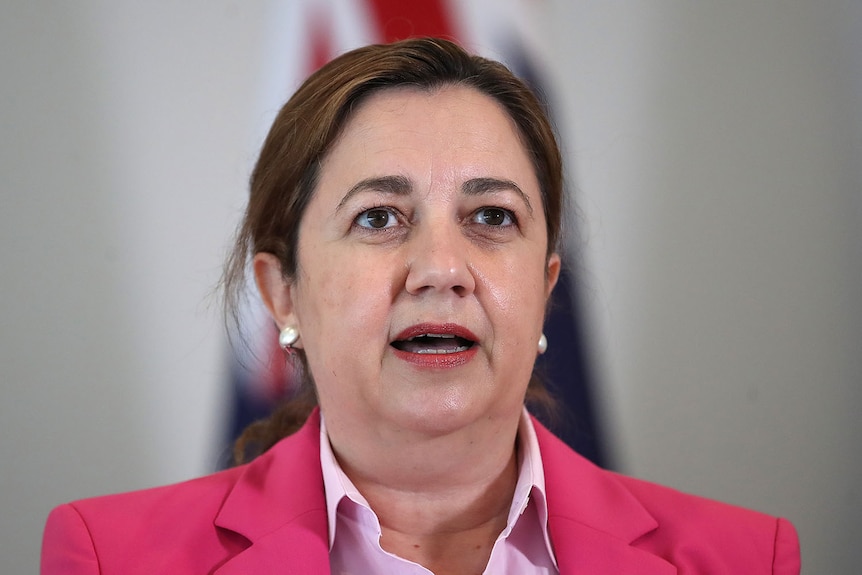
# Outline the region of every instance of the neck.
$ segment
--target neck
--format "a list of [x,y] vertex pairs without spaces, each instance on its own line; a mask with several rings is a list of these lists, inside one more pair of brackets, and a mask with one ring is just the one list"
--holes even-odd
[[346,422],[342,416],[338,421],[326,420],[327,433],[334,452],[343,470],[365,496],[363,487],[420,496],[443,497],[476,487],[486,490],[512,462],[521,413],[520,409],[504,417],[490,418],[441,433],[407,429],[380,422],[372,426],[361,422]]
[[342,438],[340,433],[328,426],[330,441],[341,467],[377,514],[383,533],[381,544],[386,550],[431,568],[435,573],[460,572],[469,565],[483,570],[497,536],[505,527],[518,476],[516,445],[518,418],[492,425],[488,423],[437,436],[428,436],[400,431],[396,433],[376,432],[374,439],[353,433]]

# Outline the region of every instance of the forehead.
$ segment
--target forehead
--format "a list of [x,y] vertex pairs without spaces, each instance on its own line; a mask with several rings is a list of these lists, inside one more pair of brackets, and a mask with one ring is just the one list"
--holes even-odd
[[395,119],[419,110],[434,113],[425,119],[435,122],[457,117],[462,119],[466,116],[502,124],[517,134],[517,127],[507,111],[497,100],[473,87],[459,84],[449,84],[431,88],[404,86],[388,87],[373,92],[356,104],[349,114],[342,133],[372,117],[386,116]]
[[388,88],[374,93],[359,104],[348,119],[338,137],[322,162],[322,173],[326,173],[328,168],[378,170],[394,173],[423,167],[434,170],[432,176],[458,178],[492,175],[517,177],[527,185],[535,184],[534,168],[524,146],[517,126],[503,106],[492,98],[471,87],[454,85],[430,90],[408,87]]

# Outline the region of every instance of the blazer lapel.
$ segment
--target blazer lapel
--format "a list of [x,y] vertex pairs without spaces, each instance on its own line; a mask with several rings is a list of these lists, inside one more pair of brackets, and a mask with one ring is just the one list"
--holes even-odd
[[602,574],[674,575],[678,572],[675,567],[656,555],[633,546],[629,542],[569,519],[553,516],[549,521],[549,527],[561,575]]
[[658,523],[635,497],[610,472],[600,469],[573,451],[534,419],[544,469],[549,517],[549,530],[561,575],[604,573],[651,575],[674,575],[677,569],[660,557],[632,545],[636,540],[657,528]]
[[324,531],[322,537],[317,531],[318,517],[306,516],[283,526],[272,533],[253,541],[250,547],[231,558],[214,571],[212,575],[248,575],[262,573],[276,573],[290,575],[330,575],[328,542],[326,538],[326,517],[325,512],[322,516]]
[[250,543],[245,549],[226,561],[212,573],[219,575],[247,575],[251,573],[281,573],[303,575],[329,574],[328,523],[319,452],[320,417],[316,409],[301,430],[284,439],[249,464],[226,499],[214,522],[217,527],[241,536]]

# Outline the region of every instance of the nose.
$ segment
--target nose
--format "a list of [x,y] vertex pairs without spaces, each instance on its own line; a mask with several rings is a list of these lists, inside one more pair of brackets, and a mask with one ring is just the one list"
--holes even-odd
[[476,283],[468,258],[470,251],[468,241],[457,226],[438,223],[419,226],[411,242],[408,264],[408,272],[405,286],[408,293],[418,295],[424,292],[452,292],[460,297],[472,294],[475,289]]

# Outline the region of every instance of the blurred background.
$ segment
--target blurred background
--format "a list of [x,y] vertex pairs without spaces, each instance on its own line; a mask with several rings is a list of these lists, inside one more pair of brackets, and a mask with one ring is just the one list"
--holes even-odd
[[[567,236],[578,343],[550,341],[581,359],[605,464],[626,473],[794,520],[801,538],[805,573],[856,573],[862,557],[862,292],[862,4],[856,0],[726,2],[517,0],[402,2],[421,16],[423,4],[438,6],[430,18],[472,49],[538,76],[554,112],[567,163],[573,210]],[[51,507],[68,500],[188,479],[218,468],[235,409],[230,353],[215,291],[222,262],[243,209],[251,166],[275,112],[305,74],[321,61],[356,45],[425,29],[423,24],[390,17],[398,2],[376,0],[151,2],[3,0],[0,4],[0,552],[4,573],[35,573],[43,523]]]

